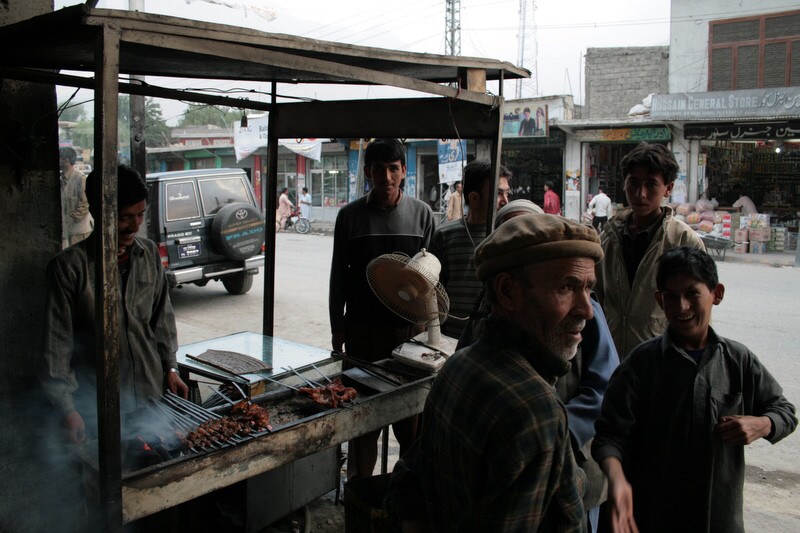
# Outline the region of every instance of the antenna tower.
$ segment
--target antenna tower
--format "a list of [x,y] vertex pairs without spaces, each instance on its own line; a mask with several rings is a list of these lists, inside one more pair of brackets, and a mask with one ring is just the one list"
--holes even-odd
[[518,55],[517,66],[527,68],[531,73],[531,79],[517,79],[516,84],[516,92],[515,97],[518,99],[538,96],[538,52],[537,33],[535,21],[535,0],[520,0],[519,5]]
[[445,55],[461,56],[461,47],[460,0],[446,0],[446,20],[445,43]]

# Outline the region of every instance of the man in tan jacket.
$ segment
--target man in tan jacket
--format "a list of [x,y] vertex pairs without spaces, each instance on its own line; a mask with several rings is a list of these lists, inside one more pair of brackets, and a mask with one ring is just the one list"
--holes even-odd
[[86,176],[74,167],[78,156],[72,147],[63,147],[59,149],[61,177],[60,175],[62,199],[62,249],[72,245],[87,238],[93,228],[93,219],[89,211],[89,205],[85,190]]
[[656,262],[663,252],[674,247],[685,246],[704,249],[703,241],[688,225],[676,219],[670,206],[661,206],[662,200],[669,197],[678,171],[678,165],[672,153],[663,145],[642,143],[624,157],[621,164],[625,181],[624,190],[629,207],[622,210],[607,223],[601,236],[604,258],[597,266],[597,283],[595,289],[602,305],[621,361],[639,344],[663,333],[667,325],[666,317],[654,298],[656,287]]
[[462,182],[458,181],[454,183],[454,191],[450,196],[448,200],[447,211],[447,221],[460,220],[463,216]]

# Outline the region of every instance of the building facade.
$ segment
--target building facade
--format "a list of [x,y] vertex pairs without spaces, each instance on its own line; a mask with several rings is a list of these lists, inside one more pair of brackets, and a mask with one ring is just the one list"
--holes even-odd
[[[639,141],[656,142],[669,145],[681,168],[671,201],[693,202],[702,197],[715,198],[722,207],[732,205],[739,190],[753,199],[761,211],[796,231],[800,197],[800,169],[798,165],[800,130],[800,10],[786,11],[786,2],[745,0],[733,11],[728,2],[672,0],[670,49],[642,48],[640,54],[629,48],[587,52],[586,78],[588,118],[569,121],[554,121],[554,125],[566,132],[565,181],[578,177],[580,191],[576,193],[578,209],[564,210],[567,216],[576,219],[600,183],[615,202],[624,204],[619,162]],[[615,75],[637,87],[634,92],[620,93],[620,103],[612,104],[605,94],[615,90],[607,75],[643,67],[639,59],[649,57],[650,66],[643,77]],[[633,101],[634,95],[641,95],[641,101]]]

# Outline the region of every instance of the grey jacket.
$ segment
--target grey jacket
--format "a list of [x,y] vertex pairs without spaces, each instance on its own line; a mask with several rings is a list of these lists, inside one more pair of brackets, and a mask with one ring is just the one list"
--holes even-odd
[[688,225],[674,218],[672,209],[666,206],[662,226],[656,232],[637,270],[632,285],[629,281],[623,254],[623,234],[631,215],[631,209],[624,209],[608,221],[601,236],[601,243],[606,257],[596,266],[597,281],[595,291],[604,309],[609,328],[615,343],[621,361],[639,344],[665,332],[667,321],[655,299],[657,260],[666,250],[681,246],[705,249],[702,240]]
[[779,384],[748,348],[737,342],[718,336],[710,328],[708,346],[698,363],[671,341],[670,331],[639,346],[620,365],[612,377],[605,396],[591,452],[599,463],[608,456],[619,458],[633,490],[634,514],[640,531],[655,532],[685,531],[731,533],[744,532],[743,519],[744,446],[725,444],[713,430],[723,416],[737,415],[766,416],[771,420],[773,431],[764,438],[774,444],[794,431],[797,424],[794,407],[784,396]]
[[[65,250],[50,261],[47,268],[48,296],[46,306],[45,370],[42,381],[46,395],[56,408],[66,414],[83,406],[89,409],[95,404],[95,358],[94,325],[95,299],[93,239],[89,238]],[[120,341],[121,408],[123,412],[130,411],[149,397],[159,397],[164,389],[164,372],[176,366],[177,334],[174,316],[168,293],[169,288],[156,245],[147,239],[136,238],[130,250],[130,273],[119,313],[121,322]],[[75,397],[79,390],[82,401],[76,402]]]

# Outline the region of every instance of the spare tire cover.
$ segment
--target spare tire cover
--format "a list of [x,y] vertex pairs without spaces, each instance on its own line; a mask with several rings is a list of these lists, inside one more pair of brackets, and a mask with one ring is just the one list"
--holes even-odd
[[265,219],[258,209],[249,204],[240,202],[226,205],[217,212],[213,220],[211,230],[212,241],[218,252],[231,259],[238,260],[244,260],[260,253],[265,240]]

